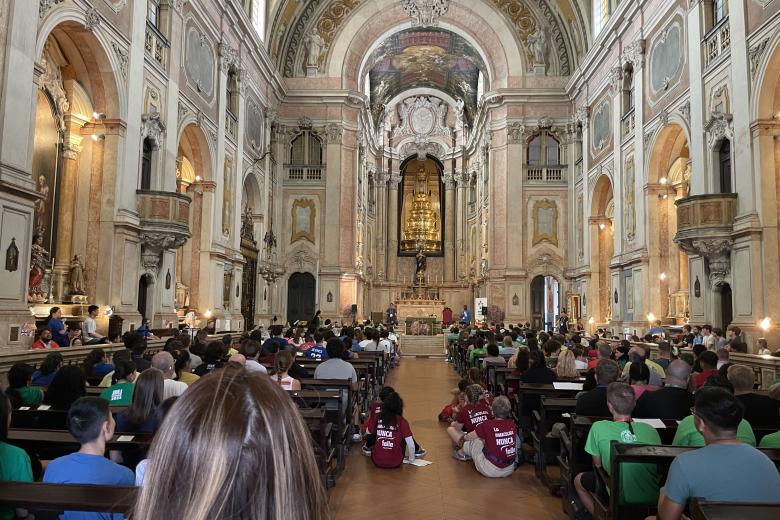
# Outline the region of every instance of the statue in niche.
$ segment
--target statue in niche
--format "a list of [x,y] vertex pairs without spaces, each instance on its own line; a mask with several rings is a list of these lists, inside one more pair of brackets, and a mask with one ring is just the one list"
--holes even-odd
[[81,295],[85,294],[84,281],[84,265],[80,255],[74,255],[74,256],[69,265],[70,277],[69,284],[70,282],[70,295]]
[[421,282],[424,280],[427,266],[427,259],[421,247],[416,254],[416,264],[415,279]]
[[39,303],[46,302],[48,291],[44,291],[43,284],[49,262],[49,253],[43,246],[43,236],[36,233],[31,249],[31,263],[30,267],[28,296],[30,301]]
[[545,31],[540,25],[535,32],[528,36],[528,42],[533,60],[533,65],[546,65],[548,48],[547,36]]
[[47,180],[44,175],[39,175],[37,186],[38,191],[41,196],[35,203],[36,219],[37,223],[36,228],[36,232],[40,235],[44,234],[45,228],[44,224],[46,219],[47,204],[49,203],[49,192],[50,192]]
[[464,113],[465,105],[464,101],[461,97],[456,100],[456,105],[455,109],[456,113],[457,121],[462,122],[464,117]]
[[324,40],[320,35],[316,28],[305,37],[305,46],[307,53],[307,67],[313,67],[317,69],[319,68],[320,57],[326,45]]

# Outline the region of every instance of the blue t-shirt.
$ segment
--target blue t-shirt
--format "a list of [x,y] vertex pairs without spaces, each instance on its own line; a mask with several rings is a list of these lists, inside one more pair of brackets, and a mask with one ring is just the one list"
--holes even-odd
[[[54,460],[49,464],[43,478],[43,482],[48,483],[73,484],[88,484],[118,486],[135,486],[135,475],[130,469],[116,464],[102,456],[78,453],[73,453]],[[105,513],[66,511],[60,516],[60,520],[122,520],[124,515],[117,513]]]
[[318,360],[325,360],[329,359],[326,347],[318,344],[312,347],[305,351],[305,356],[311,359]]
[[65,327],[64,323],[60,320],[55,318],[51,318],[48,323],[48,327],[52,334],[52,339],[61,347],[70,347],[70,341],[67,332],[61,335],[60,331],[64,331]]
[[32,386],[39,386],[48,387],[51,383],[56,375],[57,371],[52,372],[48,374],[43,374],[39,371],[35,371],[32,376],[31,381]]
[[93,366],[92,371],[92,377],[96,378],[99,377],[103,377],[114,370],[114,366],[109,363],[98,363]]
[[741,502],[763,502],[780,503],[780,474],[770,459],[758,450],[746,444],[731,445],[723,444],[713,444],[678,455],[671,465],[666,483],[663,489],[664,494],[675,503],[685,505],[690,498],[696,497],[706,501]]

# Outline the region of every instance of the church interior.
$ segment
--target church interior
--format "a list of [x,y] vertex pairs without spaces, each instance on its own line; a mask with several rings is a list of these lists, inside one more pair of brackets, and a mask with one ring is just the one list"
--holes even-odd
[[[780,482],[764,479],[776,496],[706,494],[675,509],[674,469],[684,454],[672,439],[689,416],[708,445],[719,442],[705,411],[708,366],[732,392],[726,398],[753,427],[755,452],[780,462],[780,106],[780,0],[3,0],[0,7],[0,384],[0,459],[0,518],[100,518],[104,511],[149,519],[166,493],[182,496],[173,518],[285,519],[412,516],[458,520],[507,512],[530,518],[761,518],[780,515]],[[591,417],[578,409],[582,393],[602,388],[602,415],[620,422],[620,391],[645,377],[635,365],[651,367],[645,386],[672,388],[689,354],[685,416],[648,416],[666,452],[650,456],[613,445],[612,461],[658,463],[656,499],[639,507],[614,497],[641,485],[610,477],[610,458],[591,451]],[[166,447],[199,412],[212,439],[230,439],[231,412],[242,400],[245,438],[283,422],[281,436],[308,428],[314,441],[263,460],[270,479],[286,467],[302,468],[257,495],[234,482],[257,470],[221,451],[201,460],[238,469],[231,477],[183,465],[200,491],[221,485],[224,502],[165,485]],[[501,465],[476,424],[447,437],[461,415],[441,416],[441,406],[475,407],[466,386],[482,385],[494,431],[512,422],[512,465]],[[135,472],[136,481],[110,481],[102,498],[82,486],[102,482],[54,480],[59,458],[72,455],[96,449],[102,462]],[[135,396],[121,405],[111,396],[102,444],[84,443],[74,429],[81,399],[100,410],[99,395],[127,383]],[[375,468],[384,423],[392,423],[408,463],[398,470]],[[54,405],[57,375],[80,366],[81,387],[65,408]],[[28,479],[2,469],[12,456],[31,467]],[[623,372],[607,381],[598,369],[606,356]],[[539,362],[557,382],[525,379]],[[758,405],[740,398],[747,392],[763,398],[761,420],[749,420]],[[590,489],[579,471],[593,475],[611,494]],[[190,436],[173,443],[197,451],[198,425]],[[749,390],[739,390],[740,366],[754,375]],[[568,354],[577,361],[573,375],[561,372]],[[34,383],[51,362],[57,366],[45,383]],[[631,405],[643,410],[644,389],[636,390]],[[218,406],[196,398],[226,395]],[[306,501],[304,483],[319,490]]]

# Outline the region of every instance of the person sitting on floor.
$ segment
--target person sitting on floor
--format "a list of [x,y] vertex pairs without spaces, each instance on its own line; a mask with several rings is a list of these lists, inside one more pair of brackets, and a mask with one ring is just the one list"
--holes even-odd
[[[43,479],[44,483],[109,485],[114,486],[133,486],[135,481],[133,472],[129,469],[112,462],[105,457],[106,443],[114,436],[115,424],[107,401],[99,397],[82,397],[72,405],[68,413],[68,430],[81,445],[79,451],[53,460],[48,464]],[[66,511],[60,516],[60,520],[121,520],[124,515],[118,514],[77,512]]]
[[384,468],[396,468],[402,465],[405,454],[410,462],[415,461],[415,445],[409,424],[403,416],[403,402],[398,393],[392,392],[384,400],[382,410],[378,416],[375,424],[368,427],[366,431],[366,444],[363,451],[367,456],[369,449],[372,460],[377,467]]
[[461,435],[457,442],[459,449],[454,452],[453,456],[457,459],[462,461],[473,460],[475,467],[479,473],[486,477],[493,478],[509,477],[514,471],[517,454],[517,431],[515,423],[512,417],[512,406],[507,396],[499,396],[492,402],[492,418],[478,424],[472,432]]
[[485,391],[480,385],[472,384],[467,387],[465,391],[466,399],[466,405],[461,409],[456,418],[446,430],[455,445],[457,445],[464,433],[469,433],[475,429],[478,424],[493,419],[492,412],[490,407],[485,400]]
[[465,390],[469,384],[468,380],[463,379],[458,383],[458,387],[451,390],[452,398],[449,404],[445,406],[438,416],[438,420],[450,424],[455,421],[461,409],[466,406]]
[[691,366],[683,360],[674,360],[666,370],[667,377],[662,388],[651,392],[644,392],[637,401],[634,417],[680,420],[689,415],[693,400],[693,395],[688,389],[688,382],[691,371]]
[[26,363],[16,363],[10,369],[7,376],[9,384],[6,393],[12,404],[13,408],[18,408],[22,406],[38,406],[43,400],[44,394],[40,387],[30,386],[33,373],[33,367]]
[[101,392],[100,397],[109,401],[110,406],[126,407],[131,405],[134,388],[134,383],[138,375],[134,362],[129,359],[122,358],[115,359],[114,372],[115,383]]
[[[607,474],[611,474],[611,441],[633,444],[648,444],[661,445],[660,435],[651,425],[632,422],[632,415],[636,402],[635,393],[631,387],[623,383],[613,382],[607,388],[607,405],[613,420],[596,421],[591,427],[585,445],[585,451],[593,457],[593,466],[602,468]],[[621,500],[631,504],[656,504],[658,499],[659,477],[655,465],[645,464],[634,464],[621,467],[619,488],[622,495]],[[596,480],[598,475],[594,472],[584,472],[577,475],[574,481],[577,494],[586,509],[593,515],[594,503],[590,493],[597,491]]]
[[608,359],[602,359],[596,367],[595,372],[596,387],[590,390],[582,392],[578,394],[575,408],[575,413],[578,415],[598,417],[607,417],[611,416],[606,397],[608,385],[617,380],[620,374],[620,370],[619,365],[615,361]]
[[724,388],[705,387],[696,393],[692,417],[697,431],[703,436],[705,447],[680,454],[672,462],[665,485],[662,489],[658,501],[658,517],[664,520],[680,520],[690,498],[696,497],[701,500],[719,502],[747,502],[780,503],[780,478],[776,467],[767,456],[740,440],[738,430],[743,421],[743,407],[735,397]]
[[280,350],[275,356],[273,380],[277,382],[284,390],[291,391],[297,391],[301,389],[301,385],[300,381],[289,376],[288,372],[294,362],[294,356],[289,350]]
[[[30,457],[24,450],[7,442],[11,418],[12,405],[7,396],[0,389],[0,481],[33,482],[33,475]],[[26,509],[0,506],[0,519],[5,520],[33,518]]]

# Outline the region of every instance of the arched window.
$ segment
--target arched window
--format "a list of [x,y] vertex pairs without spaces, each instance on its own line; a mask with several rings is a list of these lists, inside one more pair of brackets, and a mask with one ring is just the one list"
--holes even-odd
[[730,143],[729,139],[724,139],[720,144],[717,150],[717,154],[719,177],[719,183],[720,193],[732,193],[732,184],[731,180],[732,174],[731,160]]
[[304,131],[295,138],[291,143],[290,165],[319,165],[323,164],[322,145],[318,137],[310,131]]
[[152,181],[152,172],[154,149],[154,144],[152,140],[147,137],[143,142],[141,161],[141,170],[140,189],[145,190],[150,190]]
[[539,166],[558,165],[561,163],[560,158],[560,145],[558,139],[548,131],[542,131],[531,137],[528,143],[527,156],[527,164],[530,166]]

